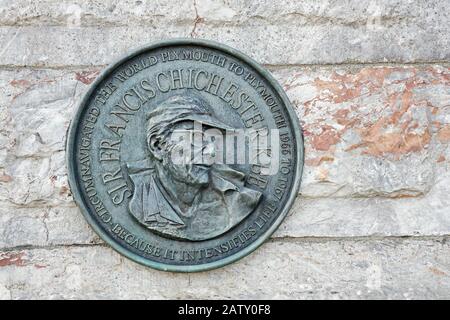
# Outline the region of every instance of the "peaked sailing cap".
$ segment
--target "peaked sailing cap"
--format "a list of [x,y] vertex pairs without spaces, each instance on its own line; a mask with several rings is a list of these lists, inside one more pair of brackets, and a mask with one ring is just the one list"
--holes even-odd
[[149,144],[151,137],[158,136],[165,138],[172,132],[172,129],[175,124],[182,121],[195,121],[211,127],[226,130],[235,131],[235,129],[216,119],[208,109],[206,102],[198,97],[182,95],[175,95],[162,102],[152,111],[147,115],[147,143]]

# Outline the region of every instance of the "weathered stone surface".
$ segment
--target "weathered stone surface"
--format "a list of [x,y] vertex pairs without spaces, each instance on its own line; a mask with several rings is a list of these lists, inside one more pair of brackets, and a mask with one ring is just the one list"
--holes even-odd
[[[304,128],[306,160],[301,191],[289,215],[268,243],[244,260],[220,270],[192,275],[161,273],[135,264],[104,246],[75,207],[67,184],[64,149],[66,131],[75,108],[89,85],[99,73],[100,68],[65,67],[59,70],[5,67],[0,73],[0,252],[0,284],[0,299],[37,298],[283,298],[450,298],[448,239],[450,232],[450,186],[450,70],[447,64],[402,66],[346,66],[280,67],[275,64],[400,61],[413,61],[448,59],[448,35],[441,27],[448,25],[443,2],[420,4],[402,2],[383,7],[378,20],[368,24],[367,14],[379,10],[368,2],[352,3],[352,12],[334,1],[320,3],[287,1],[276,8],[269,2],[252,3],[232,1],[222,2],[196,0],[192,3],[142,3],[140,11],[122,2],[74,3],[82,11],[65,12],[63,4],[51,1],[36,5],[31,1],[0,6],[0,33],[0,64],[54,66],[107,64],[116,56],[139,44],[169,36],[207,37],[231,44],[270,66],[275,77],[281,82],[294,105]],[[172,20],[167,30],[158,26]]]
[[[168,25],[152,29],[146,26],[136,27],[77,27],[69,28],[58,26],[50,26],[0,27],[0,43],[3,48],[3,53],[0,57],[0,65],[39,66],[106,65],[133,49],[154,41],[176,37],[189,37],[190,30],[184,26]],[[51,46],[41,45],[51,43]]]
[[288,216],[273,236],[274,238],[281,237],[358,237],[417,236],[450,235],[450,201],[448,197],[450,190],[449,185],[450,177],[448,173],[439,177],[438,181],[426,196],[420,197],[406,197],[394,199],[376,197],[372,198],[327,198],[315,199],[298,197]]
[[[256,1],[221,0],[161,1],[81,1],[25,0],[21,1],[0,1],[0,86],[0,299],[63,298],[129,298],[144,299],[167,298],[330,298],[351,298],[450,299],[450,236],[450,70],[450,49],[448,0],[421,2],[393,0]],[[286,219],[270,240],[249,257],[222,269],[191,275],[158,272],[138,265],[114,252],[95,235],[74,203],[67,184],[64,148],[66,131],[74,111],[84,93],[103,67],[130,50],[153,41],[173,37],[196,37],[219,41],[237,48],[269,67],[284,87],[295,107],[304,128],[306,161],[300,194]]]
[[[450,70],[445,62],[450,60],[448,0],[421,3],[410,1],[312,1],[217,1],[205,0],[181,1],[77,1],[1,1],[0,8],[0,65],[6,66],[0,72],[0,299],[41,298],[331,298],[424,298],[435,299],[450,298],[450,262],[448,237],[450,233],[450,186]],[[305,138],[306,160],[301,193],[287,218],[269,242],[247,258],[225,268],[193,275],[162,273],[140,266],[115,253],[96,236],[74,204],[67,185],[64,151],[65,134],[76,105],[101,68],[79,68],[83,65],[104,65],[131,49],[155,40],[180,36],[212,39],[236,47],[270,68],[286,90],[302,122]],[[331,63],[423,62],[427,64],[410,66],[374,65],[320,66]],[[314,67],[288,67],[296,64],[318,64]],[[36,66],[56,68],[38,70]],[[441,65],[429,65],[439,60]]]
[[96,246],[10,251],[0,253],[0,297],[7,299],[105,298],[110,299],[206,298],[210,299],[229,298],[241,299],[276,298],[298,299],[327,298],[331,299],[346,298],[370,298],[412,299],[417,298],[442,299],[450,297],[449,242],[437,239],[433,240],[334,241],[324,242],[287,242],[279,241],[267,243],[249,257],[219,270],[194,274],[179,274],[158,272],[136,264],[123,257],[106,247]]
[[264,0],[256,2],[249,0],[244,1],[236,0],[225,1],[215,0],[195,0],[195,6],[198,16],[202,19],[201,23],[209,24],[213,22],[237,25],[244,24],[263,24],[267,23],[274,24],[329,24],[353,26],[381,27],[382,25],[391,26],[411,23],[424,24],[434,24],[438,15],[446,18],[444,13],[437,11],[445,9],[447,4],[445,0],[434,1],[433,3],[419,3],[399,0],[391,1],[380,0],[376,1],[368,0],[357,1],[353,0],[326,0],[318,2],[313,0],[300,1],[290,0],[283,0],[275,2],[268,0]]
[[[323,198],[317,199],[298,197],[288,216],[271,238],[311,238],[392,237],[412,236],[416,237],[425,236],[445,236],[450,234],[450,217],[449,213],[450,203],[448,196],[450,189],[448,182],[450,178],[450,173],[441,173],[437,182],[426,196],[420,197],[409,197],[393,199],[383,198]],[[23,246],[73,245],[99,243],[101,241],[88,225],[78,208],[74,206],[65,207],[12,207],[2,204],[0,208],[0,248],[13,248]]]
[[29,157],[13,159],[9,159],[5,165],[0,168],[5,181],[0,182],[0,201],[5,201],[17,205],[58,205],[66,203],[72,203],[72,198],[68,184],[66,172],[65,156],[65,152],[57,152],[48,157],[40,158],[33,158]]
[[49,156],[55,152],[64,151],[65,137],[72,115],[87,87],[95,78],[98,74],[98,69],[77,71],[18,69],[14,70],[0,70],[0,105],[4,108],[0,108],[0,119],[2,123],[0,130],[0,139],[5,139],[5,143],[1,144],[0,149],[4,152],[2,160],[8,163],[12,157],[42,157]]
[[[430,191],[439,176],[449,171],[450,113],[450,73],[447,66],[419,66],[415,67],[378,67],[300,68],[274,69],[274,74],[283,85],[296,108],[304,128],[306,160],[301,193],[306,198],[335,197],[371,197],[378,196],[396,198],[426,195]],[[98,74],[99,69],[67,70],[43,70],[22,69],[18,70],[4,70],[0,72],[1,109],[0,148],[0,200],[15,205],[53,205],[72,202],[67,183],[64,154],[65,134],[74,110],[88,86]]]
[[[450,217],[449,213],[450,203],[448,196],[450,189],[450,177],[448,168],[441,168],[438,173],[438,179],[427,195],[420,197],[407,197],[390,199],[381,197],[369,198],[312,198],[298,197],[288,216],[271,238],[319,238],[368,237],[439,236],[445,236],[450,234]],[[4,206],[0,211],[0,248],[13,248],[23,246],[74,245],[96,243],[101,242],[88,225],[77,207],[62,207],[21,208]]]
[[[445,236],[450,234],[450,217],[449,213],[450,203],[448,196],[450,189],[448,184],[450,174],[441,174],[437,182],[426,196],[420,197],[392,199],[382,198],[323,198],[317,199],[298,197],[288,216],[271,238],[321,238],[367,237],[438,236]],[[54,207],[20,208],[3,205],[0,210],[0,248],[13,248],[23,246],[72,245],[97,243],[101,242],[88,225],[78,208],[73,206],[65,207]]]
[[448,140],[446,132],[450,120],[450,73],[448,67],[438,66],[425,66],[423,67],[373,67],[298,69],[275,70],[275,75],[283,85],[289,97],[295,106],[303,127],[305,139],[305,170],[301,191],[302,195],[309,197],[325,196],[339,197],[343,196],[362,197],[380,196],[397,197],[424,195],[430,190],[436,179],[436,166],[445,167],[448,162],[445,156],[448,152]]
[[64,148],[67,129],[76,106],[79,102],[82,94],[98,71],[61,71],[39,70],[2,70],[0,74],[0,103],[2,107],[0,111],[0,118],[2,122],[0,129],[0,192],[0,201],[5,201],[17,205],[42,205],[68,203],[72,201],[67,181]]
[[192,23],[195,16],[195,10],[192,2],[184,1],[163,1],[159,0],[153,1],[119,1],[115,0],[95,1],[86,2],[81,0],[61,1],[44,0],[39,2],[39,4],[32,0],[18,1],[5,1],[1,3],[0,10],[0,25],[7,25],[23,26],[34,25],[62,25],[68,27],[91,26],[95,25],[99,26],[116,25],[151,25],[164,23],[167,24],[188,24]]
[[[392,199],[384,198],[323,198],[317,199],[298,197],[288,216],[271,238],[321,238],[383,237],[424,236],[445,236],[450,234],[450,217],[449,213],[450,203],[448,196],[450,189],[448,184],[450,174],[441,174],[437,182],[426,196],[420,197]],[[88,225],[78,208],[73,206],[65,207],[54,207],[20,208],[3,205],[0,209],[0,248],[12,248],[24,246],[73,245],[99,243],[99,239]]]
[[26,246],[47,246],[62,245],[89,244],[101,242],[98,237],[88,225],[78,208],[74,206],[66,207],[61,206],[57,207],[47,207],[21,208],[5,206],[0,206],[0,248],[10,248]]
[[410,23],[425,24],[436,24],[436,19],[444,15],[447,4],[445,0],[434,1],[430,3],[424,3],[398,0],[394,1],[348,0],[327,0],[319,2],[312,0],[303,1],[285,0],[276,3],[266,0],[256,2],[249,0],[241,1],[237,0],[225,1],[218,0],[172,1],[122,1],[112,0],[84,2],[80,0],[62,1],[42,0],[38,5],[32,0],[27,0],[18,2],[6,1],[0,8],[0,25],[43,25],[84,26],[97,25],[101,26],[110,25],[151,25],[156,22],[191,23],[197,18],[197,23],[208,24],[227,24],[232,25],[253,24],[334,24],[339,25],[376,27]]
[[[1,46],[0,65],[32,65],[55,66],[80,65],[104,65],[131,49],[159,39],[175,37],[197,37],[216,40],[240,49],[262,63],[271,64],[319,64],[323,63],[448,61],[450,57],[449,46],[447,4],[445,0],[423,3],[399,1],[346,1],[300,2],[291,0],[278,3],[267,1],[206,1],[142,2],[136,3],[109,1],[86,4],[81,1],[66,3],[46,1],[37,5],[32,1],[4,3],[0,8],[0,42]],[[435,47],[440,50],[429,50]]]

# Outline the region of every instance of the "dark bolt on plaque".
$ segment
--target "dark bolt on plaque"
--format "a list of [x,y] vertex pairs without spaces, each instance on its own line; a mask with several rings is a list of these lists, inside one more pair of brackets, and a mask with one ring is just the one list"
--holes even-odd
[[189,272],[206,270],[223,266],[247,255],[264,242],[276,229],[285,217],[297,194],[300,185],[303,163],[303,139],[298,120],[283,90],[267,71],[247,56],[231,48],[211,41],[187,39],[176,39],[152,44],[130,54],[110,66],[99,76],[82,101],[70,126],[67,143],[67,161],[70,186],[76,202],[94,230],[117,251],[137,262],[160,270]]

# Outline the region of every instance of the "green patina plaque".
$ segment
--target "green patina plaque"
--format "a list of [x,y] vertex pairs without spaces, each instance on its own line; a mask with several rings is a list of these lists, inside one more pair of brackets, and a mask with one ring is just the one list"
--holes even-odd
[[265,69],[248,57],[234,49],[211,41],[188,39],[176,39],[160,42],[138,49],[106,68],[92,85],[82,101],[71,123],[67,141],[67,162],[70,186],[76,202],[89,223],[100,236],[117,251],[137,262],[160,270],[189,272],[206,270],[223,266],[247,255],[269,238],[285,217],[297,194],[300,185],[303,163],[303,140],[299,122],[282,88]]

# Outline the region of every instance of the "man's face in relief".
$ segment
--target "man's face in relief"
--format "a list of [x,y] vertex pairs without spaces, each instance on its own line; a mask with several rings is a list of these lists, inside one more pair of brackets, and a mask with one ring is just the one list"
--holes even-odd
[[209,174],[211,167],[213,158],[215,154],[215,148],[213,142],[205,138],[204,131],[194,129],[194,125],[193,121],[184,121],[176,124],[171,136],[167,138],[165,152],[163,153],[162,160],[163,167],[172,178],[180,182],[190,185],[207,185],[209,182]]

